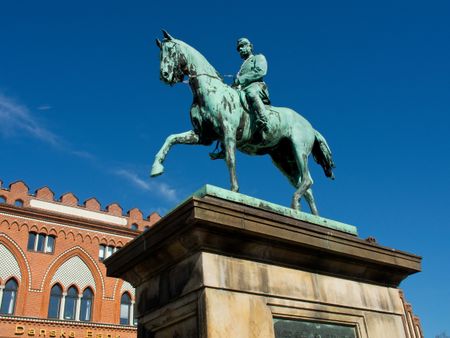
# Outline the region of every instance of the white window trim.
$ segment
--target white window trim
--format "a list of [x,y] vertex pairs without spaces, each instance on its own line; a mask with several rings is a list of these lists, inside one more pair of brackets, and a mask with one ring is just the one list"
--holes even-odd
[[60,320],[64,320],[65,305],[65,301],[67,294],[67,292],[62,292],[62,296],[60,304],[59,318]]
[[0,285],[0,306],[2,303],[3,295],[3,291],[5,287],[5,285]]
[[39,233],[35,233],[34,246],[33,251],[36,252],[37,252],[37,248],[38,244]]
[[[54,248],[56,237],[43,233],[32,232],[34,231],[30,232],[29,231],[29,236],[32,234],[36,235],[35,236],[33,246],[33,252],[52,253],[54,252]],[[44,236],[44,238],[43,251],[38,251],[39,236]],[[53,237],[54,239],[53,245],[50,249],[52,250],[48,250],[47,248],[48,244],[48,239],[49,237]]]
[[78,298],[76,304],[76,310],[75,319],[76,321],[80,321],[81,307],[81,300],[83,296],[83,294],[78,294]]

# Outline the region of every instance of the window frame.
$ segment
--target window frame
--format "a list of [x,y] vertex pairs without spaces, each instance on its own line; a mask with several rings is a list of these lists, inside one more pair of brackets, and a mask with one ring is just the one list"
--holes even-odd
[[99,247],[99,253],[98,257],[99,261],[103,261],[108,258],[118,250],[122,248],[121,246],[117,246],[104,244],[100,244]]
[[[78,294],[78,289],[75,285],[71,285],[67,290],[67,294],[65,296],[65,300],[63,312],[63,320],[76,320],[77,316],[77,310],[78,312],[77,305],[78,298],[79,292]],[[73,302],[73,305],[71,305],[72,316],[69,319],[69,316],[65,316],[70,309],[69,304],[70,306],[70,302]],[[73,290],[74,294],[70,294]]]
[[[57,283],[52,286],[50,293],[49,302],[47,314],[47,318],[54,319],[58,319],[60,318],[61,310],[61,305],[63,297],[63,290],[62,286],[58,283]],[[52,304],[52,299],[53,295],[55,298],[59,296],[59,299],[57,303],[57,309],[55,318],[50,316],[50,312]],[[53,293],[53,290],[56,290],[56,286],[59,291],[59,294],[55,293]]]
[[[132,298],[129,292],[124,292],[121,296],[120,300],[119,319],[119,324],[122,325],[132,326],[131,315],[131,307],[133,306],[132,299]],[[127,306],[127,318],[122,317],[122,306]],[[125,295],[129,301],[129,304],[128,302],[124,303],[124,299]],[[125,324],[125,320],[126,318],[126,322]]]
[[37,233],[32,231],[33,232],[29,232],[27,247],[27,250],[30,251],[35,251],[35,245],[36,241]]
[[[19,284],[16,278],[15,277],[11,277],[6,281],[5,286],[3,290],[2,300],[0,306],[0,314],[3,315],[14,315],[14,314],[16,307],[18,292],[19,288]],[[8,290],[8,283],[10,286],[12,282],[15,288],[9,288]],[[5,307],[7,307],[6,311],[3,311]],[[9,303],[5,302],[9,301]],[[11,295],[8,297],[6,296]]]
[[102,261],[106,258],[106,247],[108,247],[104,244],[100,244],[99,247],[99,260]]
[[[56,236],[54,235],[50,235],[45,233],[41,233],[34,231],[30,231],[29,234],[27,245],[27,251],[32,252],[42,253],[49,254],[53,254],[55,250],[56,242]],[[49,242],[49,238],[52,238],[52,246],[51,244],[50,250],[47,250]],[[34,237],[32,241],[32,236]],[[42,246],[42,248],[39,247]],[[42,242],[41,240],[42,237]]]
[[[94,293],[91,288],[92,287],[86,287],[82,294],[81,300],[80,303],[79,316],[79,320],[85,322],[92,322],[94,303]],[[89,314],[89,318],[87,319],[83,319],[83,312],[87,312],[88,310]],[[90,297],[86,297],[85,293],[89,292],[90,293]],[[83,310],[84,306],[86,306],[86,310]]]

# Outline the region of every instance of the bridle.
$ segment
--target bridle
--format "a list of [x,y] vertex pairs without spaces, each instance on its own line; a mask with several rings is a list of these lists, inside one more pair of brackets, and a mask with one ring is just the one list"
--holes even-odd
[[[186,82],[189,83],[190,83],[192,79],[200,77],[205,76],[215,79],[219,80],[222,82],[223,82],[223,78],[217,75],[213,75],[206,73],[201,73],[197,74],[187,75],[189,77],[189,81]],[[179,54],[180,52],[179,48],[180,44],[175,41],[171,40],[169,40],[174,46],[176,49],[176,53]],[[185,75],[180,68],[178,64],[177,71],[177,75],[181,74]],[[163,43],[167,42],[169,41],[165,41]],[[185,81],[182,82],[186,83]]]

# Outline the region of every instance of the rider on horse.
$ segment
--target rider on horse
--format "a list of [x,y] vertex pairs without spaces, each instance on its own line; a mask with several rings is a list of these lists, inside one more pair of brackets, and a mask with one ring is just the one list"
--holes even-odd
[[[221,141],[226,154],[225,158],[230,177],[231,191],[238,192],[239,188],[236,171],[236,151],[238,150],[249,155],[270,155],[273,162],[295,188],[291,205],[294,210],[301,210],[300,199],[304,198],[309,205],[312,214],[319,215],[311,188],[313,181],[308,166],[308,157],[312,154],[316,162],[321,165],[327,177],[333,178],[334,164],[331,151],[324,137],[303,117],[292,109],[285,107],[264,107],[264,96],[251,94],[264,94],[268,97],[263,81],[267,66],[264,57],[252,54],[252,45],[246,38],[238,41],[239,52],[245,61],[238,74],[235,82],[242,90],[233,89],[223,81],[215,69],[201,53],[182,41],[174,38],[164,31],[164,42],[157,40],[157,44],[160,49],[160,79],[170,85],[182,82],[185,76],[189,77],[189,83],[193,96],[193,102],[190,109],[191,120],[193,128],[187,131],[169,135],[155,157],[150,174],[153,178],[164,173],[164,162],[171,148],[176,144],[209,145],[215,139]],[[267,120],[268,131],[258,130],[258,120]],[[249,114],[249,110],[242,101],[250,106],[263,108]],[[265,122],[259,122],[260,127]]]
[[[265,104],[270,105],[269,92],[263,78],[267,73],[267,62],[265,57],[261,54],[253,55],[253,46],[247,38],[240,38],[237,42],[237,50],[244,61],[239,70],[232,85],[235,88],[241,89],[245,94],[246,99],[249,104],[251,112],[255,114],[255,123],[258,131],[260,129],[267,131],[267,121]],[[221,144],[221,151],[217,153],[214,152],[209,154],[212,160],[225,158],[225,153]]]

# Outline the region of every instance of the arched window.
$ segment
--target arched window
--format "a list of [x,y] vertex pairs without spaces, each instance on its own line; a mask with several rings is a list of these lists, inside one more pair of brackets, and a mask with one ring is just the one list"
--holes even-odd
[[18,199],[16,201],[15,199],[14,205],[18,207],[22,207],[24,203],[22,200]]
[[6,203],[6,198],[4,196],[0,196],[0,205],[2,203]]
[[121,298],[120,311],[120,324],[123,325],[130,325],[131,305],[132,304],[130,295],[128,293],[124,293]]
[[78,292],[75,286],[71,286],[68,290],[67,295],[65,299],[64,315],[64,319],[69,320],[74,320],[75,318],[78,295]]
[[93,294],[90,288],[86,288],[83,293],[81,300],[80,316],[80,320],[83,321],[91,321],[92,319],[93,299]]
[[0,314],[14,314],[15,306],[17,295],[18,285],[15,279],[11,277],[7,282],[3,291],[3,295],[0,310]]
[[138,230],[138,225],[135,223],[134,222],[131,226],[131,230]]
[[52,288],[50,294],[50,298],[48,312],[48,318],[59,318],[60,313],[61,309],[60,310],[61,305],[62,295],[62,291],[61,287],[57,284],[55,284]]

